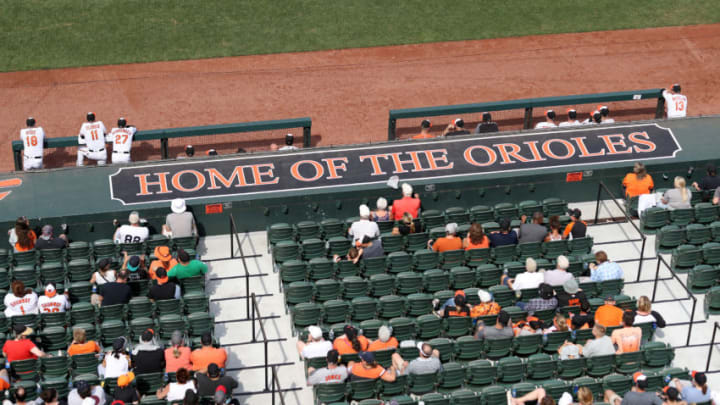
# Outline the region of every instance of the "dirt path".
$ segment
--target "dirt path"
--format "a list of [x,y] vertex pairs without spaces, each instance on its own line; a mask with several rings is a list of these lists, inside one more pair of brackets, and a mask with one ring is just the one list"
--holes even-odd
[[[680,81],[689,99],[689,115],[720,114],[720,24],[697,26],[571,34],[301,53],[24,72],[0,74],[0,163],[0,170],[12,170],[9,140],[17,138],[27,116],[32,114],[51,136],[74,136],[88,111],[93,111],[110,127],[121,114],[140,129],[164,128],[309,116],[313,119],[313,144],[325,145],[386,140],[388,109],[661,87]],[[269,144],[268,134],[250,135],[215,136],[211,141],[228,151],[240,146],[252,149]],[[58,151],[46,161],[46,165],[65,163],[74,151]],[[135,157],[155,156],[149,145],[140,145],[145,151]]]

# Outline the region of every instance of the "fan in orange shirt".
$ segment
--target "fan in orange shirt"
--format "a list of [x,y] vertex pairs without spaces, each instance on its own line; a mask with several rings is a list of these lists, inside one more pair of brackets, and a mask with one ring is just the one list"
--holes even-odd
[[654,188],[654,183],[652,177],[648,174],[644,164],[639,162],[635,163],[633,173],[628,173],[623,180],[622,184],[625,190],[626,196],[630,197],[634,197],[639,195],[651,193]]
[[85,329],[79,328],[75,328],[73,331],[73,340],[71,344],[67,350],[67,355],[72,356],[81,354],[94,353],[99,353],[100,349],[99,345],[93,340],[86,340],[86,333]]
[[450,223],[445,226],[446,233],[446,237],[437,238],[434,242],[430,241],[428,243],[428,247],[434,251],[440,253],[452,250],[463,250],[463,243],[461,238],[456,235],[458,227],[456,223]]
[[607,327],[613,327],[622,325],[623,314],[623,310],[615,306],[615,299],[612,295],[605,298],[605,303],[596,310],[595,315],[595,322]]
[[393,349],[397,348],[399,344],[396,338],[391,336],[391,329],[387,326],[384,325],[379,328],[378,333],[378,339],[370,343],[367,351],[377,351],[389,349]]
[[430,121],[426,119],[421,122],[421,132],[418,134],[412,137],[412,139],[423,139],[434,138],[434,136],[429,133],[430,129],[432,125]]
[[352,354],[362,352],[368,350],[369,342],[367,338],[357,334],[357,330],[351,325],[346,325],[343,330],[344,334],[336,338],[333,343],[333,347],[341,356],[345,354]]

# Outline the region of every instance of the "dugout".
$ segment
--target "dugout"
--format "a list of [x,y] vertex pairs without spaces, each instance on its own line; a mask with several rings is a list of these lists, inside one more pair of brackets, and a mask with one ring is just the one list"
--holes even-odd
[[332,218],[342,219],[356,216],[358,204],[366,203],[372,208],[381,195],[389,200],[399,197],[401,191],[390,189],[385,182],[392,174],[412,184],[421,197],[424,209],[443,209],[456,206],[466,207],[559,197],[569,202],[596,200],[599,182],[603,181],[614,192],[621,196],[620,181],[637,160],[645,162],[658,188],[672,187],[673,176],[686,176],[689,184],[703,177],[705,163],[717,160],[720,149],[714,146],[713,139],[720,125],[720,116],[637,122],[560,130],[543,130],[426,140],[310,149],[297,152],[265,153],[99,167],[65,168],[27,173],[4,174],[0,177],[2,213],[0,220],[5,229],[9,229],[18,215],[27,215],[33,224],[70,224],[72,237],[77,240],[92,240],[109,237],[113,233],[112,219],[125,223],[129,211],[138,210],[158,232],[173,198],[182,197],[196,216],[203,235],[228,233],[228,213],[233,213],[239,232],[261,230],[276,222],[296,223],[305,219]]

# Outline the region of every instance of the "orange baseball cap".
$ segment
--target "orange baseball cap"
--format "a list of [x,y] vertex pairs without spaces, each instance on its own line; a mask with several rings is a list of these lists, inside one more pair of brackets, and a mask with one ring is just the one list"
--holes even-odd
[[122,375],[118,377],[117,382],[118,387],[123,387],[127,386],[133,381],[135,376],[133,372],[129,372],[127,373]]
[[55,296],[57,292],[55,288],[52,284],[48,284],[45,289],[45,294],[46,296],[51,298]]
[[454,296],[464,296],[466,295],[464,291],[462,290],[456,290],[454,294]]
[[638,371],[633,374],[633,382],[636,383],[639,381],[646,380],[647,378],[642,372]]

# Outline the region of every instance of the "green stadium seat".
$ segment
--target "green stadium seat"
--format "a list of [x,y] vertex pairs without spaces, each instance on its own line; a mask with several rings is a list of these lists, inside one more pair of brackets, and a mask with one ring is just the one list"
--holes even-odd
[[143,374],[137,374],[135,383],[138,390],[141,395],[150,395],[154,393],[165,385],[164,378],[164,373],[147,373]]
[[446,236],[446,231],[444,226],[436,226],[438,227],[427,228],[425,229],[429,229],[429,238],[432,240],[436,240],[440,238],[442,238]]
[[55,326],[64,327],[68,324],[68,317],[69,313],[65,312],[52,312],[48,313],[42,312],[44,313],[40,313],[40,324],[42,328],[46,328]]
[[15,392],[19,387],[23,387],[26,393],[25,402],[33,403],[38,398],[37,383],[31,378],[24,376],[24,379],[19,381],[15,381],[13,385],[9,391],[9,396],[14,399]]
[[95,323],[95,309],[93,305],[88,302],[80,302],[72,305],[72,306],[69,312],[70,319],[70,323],[74,325],[82,323]]
[[520,357],[511,356],[501,358],[497,361],[498,373],[498,382],[504,384],[510,384],[519,382],[523,379],[525,372],[525,365]]
[[456,339],[455,352],[455,359],[461,361],[469,361],[478,359],[482,357],[483,345],[483,341],[477,339],[473,336],[461,336]]
[[[158,316],[169,315],[182,315],[182,301],[177,299],[170,299],[166,300],[158,300],[154,302]],[[286,300],[288,299],[287,296],[288,292],[286,290]],[[312,291],[311,289],[310,297],[312,297]],[[300,302],[306,302],[305,300]]]
[[377,224],[381,234],[384,234],[391,233],[395,226],[395,221],[391,220],[387,220],[389,221],[378,221],[376,222]]
[[322,280],[329,279],[333,277],[335,271],[333,262],[329,259],[324,257],[317,257],[310,260],[308,266],[308,275],[311,280]]
[[705,294],[704,305],[704,310],[706,319],[711,315],[720,314],[720,286],[714,286]]
[[494,385],[489,387],[484,388],[480,394],[482,401],[483,405],[503,405],[507,404],[506,391],[506,387]]
[[348,394],[349,399],[356,401],[372,398],[377,396],[377,382],[374,380],[365,380],[363,381],[354,381],[349,383],[349,387]]
[[[183,299],[184,307],[185,312],[189,314],[197,312],[209,312],[209,297],[204,293],[196,291],[192,291],[183,295]],[[147,305],[141,300],[137,302],[137,305]],[[133,300],[131,300],[128,307],[132,310]]]
[[547,353],[556,353],[561,345],[566,341],[571,341],[571,332],[561,332],[558,331],[550,333],[546,334],[546,339],[545,343],[543,347],[543,351]]
[[575,330],[573,332],[574,339],[574,343],[578,344],[583,345],[589,340],[595,339],[594,338],[591,327],[587,329],[583,329]]
[[602,381],[603,381],[603,388],[607,390],[612,390],[618,395],[622,396],[630,390],[632,386],[632,376],[627,376],[616,374],[611,374],[605,376]]
[[601,377],[605,376],[609,374],[613,371],[615,364],[615,354],[610,354],[612,355],[594,356],[586,359],[586,364],[587,368],[586,372],[588,376],[595,377]]
[[388,271],[391,273],[398,273],[407,271],[411,271],[413,267],[413,257],[404,252],[392,252],[388,257]]
[[369,339],[373,340],[377,339],[378,335],[379,328],[383,326],[384,322],[380,320],[376,319],[370,319],[362,321],[359,325],[359,328],[363,330],[363,335]]
[[27,265],[35,265],[37,260],[38,252],[33,249],[28,251],[20,252],[14,252],[12,255],[12,261],[13,267],[17,267]]
[[396,282],[396,278],[394,276],[387,274],[377,274],[370,277],[370,292],[373,297],[381,297],[393,294],[395,289]]
[[465,260],[467,266],[472,267],[477,267],[480,265],[489,263],[491,256],[491,248],[483,248],[481,249],[472,249],[466,250],[465,255],[466,255]]
[[583,376],[585,377],[580,377],[573,380],[572,385],[574,389],[578,389],[582,387],[587,387],[592,393],[595,398],[603,398],[604,390],[602,381],[591,377]]
[[720,277],[720,268],[705,264],[701,264],[693,267],[688,274],[687,283],[688,288],[694,293],[704,293],[717,283],[717,282]]
[[129,336],[133,342],[138,343],[141,336],[144,331],[151,328],[154,329],[155,327],[154,323],[152,319],[148,317],[137,317],[132,319],[129,323],[130,334]]
[[438,382],[437,388],[439,392],[446,393],[454,391],[462,387],[465,381],[466,372],[465,368],[462,364],[451,362],[443,364],[443,369],[439,374],[437,382]]
[[510,261],[505,263],[504,263],[503,267],[509,277],[514,278],[518,274],[526,271],[525,262],[515,261]]
[[290,260],[286,260],[280,264],[280,277],[283,283],[289,283],[297,281],[302,281],[306,280],[307,276],[307,264],[303,261],[295,259]]
[[541,386],[545,391],[547,395],[554,399],[557,403],[564,392],[572,392],[572,389],[568,383],[564,381],[560,380],[550,380],[542,383]]
[[493,262],[497,264],[501,265],[507,262],[514,261],[517,259],[517,245],[505,245],[503,246],[499,246],[492,249]]
[[118,304],[116,305],[104,305],[98,308],[98,318],[101,323],[106,321],[115,320],[123,320],[125,315],[126,309],[124,304]]
[[68,290],[70,295],[70,299],[73,305],[78,302],[90,302],[93,286],[87,281],[79,281],[70,283]]
[[435,227],[444,227],[445,223],[445,217],[440,211],[431,209],[422,211],[420,215],[421,221],[425,229],[429,229]]
[[687,208],[685,209],[675,209],[670,212],[670,219],[673,225],[684,226],[689,224],[694,221],[694,208]]
[[379,297],[379,303],[378,316],[385,319],[389,319],[403,316],[405,313],[405,308],[406,304],[405,300],[401,297],[394,295],[387,295]]
[[44,262],[40,267],[40,279],[43,285],[50,283],[56,284],[56,286],[64,284],[66,277],[66,271],[63,265],[59,262]]
[[495,216],[493,208],[486,206],[482,205],[473,206],[470,210],[470,216],[472,222],[481,224],[494,221]]
[[415,232],[417,233],[408,234],[405,238],[407,246],[406,250],[410,252],[415,252],[419,250],[427,249],[427,243],[429,239],[429,234],[426,232]]
[[92,247],[92,251],[96,261],[105,258],[115,259],[117,255],[117,247],[113,240],[107,239],[100,239],[93,242]]
[[415,270],[419,271],[423,271],[437,268],[439,263],[439,254],[431,250],[426,249],[422,249],[414,252],[413,257],[413,261]]
[[314,297],[315,301],[320,302],[324,302],[330,300],[335,300],[340,296],[341,292],[341,287],[340,282],[331,278],[325,278],[315,281],[315,293]]
[[513,305],[516,297],[515,292],[508,287],[504,285],[498,285],[490,287],[489,291],[493,296],[495,302],[496,302],[503,308]]
[[668,366],[674,358],[674,350],[669,344],[662,342],[647,342],[641,347],[644,359],[644,366],[650,368],[660,368]]
[[548,217],[556,215],[559,216],[565,215],[567,211],[567,202],[563,200],[556,198],[548,198],[543,200],[543,207],[545,216]]
[[444,320],[445,335],[449,337],[455,338],[467,335],[471,331],[472,325],[472,319],[469,317],[449,317]]
[[66,329],[62,326],[53,326],[42,329],[36,336],[39,338],[42,349],[48,352],[67,349],[69,342],[69,337]]
[[10,281],[10,276],[8,270],[5,268],[0,268],[0,290],[7,290],[9,289]]
[[140,256],[145,254],[147,250],[145,243],[122,243],[118,245],[118,252],[123,253],[121,252],[126,252],[129,257],[135,255]]
[[476,266],[476,274],[477,286],[483,288],[488,288],[496,285],[500,283],[500,280],[503,273],[503,270],[494,264],[487,263]]
[[324,324],[325,323],[329,324],[334,323],[345,322],[347,318],[350,311],[350,303],[346,301],[334,299],[333,300],[329,300],[323,303]]
[[701,202],[694,206],[695,214],[695,222],[702,224],[707,224],[712,222],[718,219],[718,212],[717,207],[711,203],[705,203]]
[[133,296],[147,296],[149,292],[150,284],[149,280],[142,279],[140,280],[131,280],[127,282],[128,285],[131,289]]
[[333,236],[328,241],[328,253],[330,256],[337,255],[343,257],[346,255],[351,247],[351,242],[347,238],[340,236]]
[[593,238],[589,236],[579,238],[575,238],[567,241],[568,246],[569,250],[569,254],[575,256],[581,256],[586,254],[591,253],[592,247],[594,243]]
[[544,258],[551,260],[555,260],[558,256],[563,255],[567,255],[569,252],[567,241],[563,240],[558,241],[551,241],[542,243],[543,250],[543,254]]
[[542,242],[525,242],[517,245],[518,258],[522,261],[529,257],[538,258],[541,256],[543,251],[542,246]]
[[716,242],[710,242],[702,245],[702,249],[703,263],[711,265],[716,265],[720,264],[720,243]]
[[374,319],[377,315],[378,311],[378,302],[376,299],[364,296],[360,296],[352,299],[351,304],[351,317],[353,321],[365,321]]
[[319,403],[328,403],[340,401],[344,401],[346,397],[347,385],[344,383],[333,383],[331,384],[318,384],[313,386],[315,397]]
[[424,288],[426,292],[433,293],[448,289],[450,284],[450,276],[449,272],[438,269],[433,269],[423,272],[423,278]]
[[[52,388],[56,390],[58,398],[62,398],[66,399],[69,393],[70,389],[66,376],[51,376],[44,373],[43,379],[40,383],[40,389],[44,390]],[[67,365],[64,370],[67,375]]]
[[474,391],[479,391],[495,383],[497,376],[497,366],[488,360],[483,359],[481,360],[475,360],[468,363],[466,367],[467,371],[467,382],[466,386]]
[[364,277],[370,277],[376,274],[382,274],[386,273],[387,269],[387,256],[379,256],[381,257],[367,258],[362,260],[361,263],[363,271],[362,272]]
[[519,210],[521,215],[525,215],[529,218],[531,218],[535,212],[543,213],[543,205],[537,201],[533,200],[524,200],[526,201],[521,201],[518,205]]
[[111,346],[116,338],[127,335],[127,330],[126,326],[123,321],[117,320],[104,320],[100,326],[100,339],[103,346]]
[[69,262],[77,259],[90,259],[91,250],[91,246],[86,242],[80,241],[76,241],[68,244],[67,248],[65,250],[66,258]]
[[527,358],[526,373],[526,378],[529,380],[542,381],[554,378],[558,367],[557,359],[550,355],[541,353],[531,355]]
[[476,276],[474,271],[468,267],[462,266],[457,266],[450,269],[451,284],[455,290],[470,288],[474,286],[476,281]]
[[298,238],[301,242],[310,239],[319,239],[321,235],[320,226],[316,222],[312,221],[301,221],[295,225],[296,233]]
[[511,386],[511,390],[515,395],[515,397],[520,397],[526,395],[531,392],[536,388],[535,384],[530,383],[526,382],[519,382],[521,383],[516,383]]
[[275,244],[282,241],[294,241],[294,230],[290,224],[286,223],[275,223],[271,224],[267,231],[269,243],[274,245]]
[[432,303],[433,297],[432,295],[425,293],[415,293],[407,296],[407,315],[415,317],[418,316],[431,313],[433,309]]
[[499,231],[500,226],[498,222],[490,221],[492,222],[485,222],[481,224],[482,227],[485,234],[489,234],[496,231]]
[[684,242],[685,238],[685,230],[676,225],[666,225],[659,230],[656,234],[656,239],[655,248],[658,253],[670,253]]
[[309,302],[311,301],[314,294],[314,284],[310,282],[300,281],[289,283],[289,285],[285,288],[285,297],[287,305],[292,305]]
[[397,339],[399,341],[413,339],[415,335],[416,331],[415,323],[412,319],[403,317],[398,317],[396,318],[390,319],[389,324],[393,329],[393,334]]
[[428,342],[432,348],[438,350],[440,354],[440,359],[442,363],[446,363],[450,361],[453,357],[455,345],[454,341],[448,338],[442,337],[432,339]]
[[58,263],[63,261],[65,257],[65,249],[60,248],[56,249],[43,249],[38,251],[38,255],[37,259],[39,263],[43,263],[43,264],[47,263],[56,262]]
[[507,202],[502,202],[504,203],[499,203],[494,206],[495,216],[496,220],[505,219],[511,220],[516,219],[520,217],[518,208],[515,204]]
[[420,292],[423,290],[423,275],[420,273],[414,272],[405,272],[397,274],[396,281],[397,293],[401,295],[407,295]]
[[699,263],[702,257],[702,249],[692,245],[680,245],[672,252],[671,265],[672,271],[683,273],[688,271]]
[[345,238],[347,234],[344,223],[338,219],[334,218],[326,218],[320,222],[320,225],[323,236],[325,239],[329,240],[336,237],[340,237]]
[[11,277],[13,281],[17,280],[22,281],[25,286],[31,288],[35,289],[37,286],[37,273],[34,268],[24,269],[25,266],[16,266],[11,272]]
[[528,356],[539,352],[543,345],[543,334],[533,334],[535,335],[515,336],[513,344],[513,351],[515,355],[520,356]]
[[322,320],[322,306],[315,303],[299,303],[292,308],[291,311],[293,323],[296,328],[300,328],[312,325],[316,325],[321,318]]
[[298,259],[300,254],[300,245],[294,241],[288,240],[282,240],[275,243],[272,250],[274,261],[277,263],[283,263],[284,261]]
[[434,391],[437,383],[437,373],[428,373],[426,374],[410,374],[408,382],[408,391],[412,394],[416,395],[420,395],[428,393]]
[[360,276],[360,267],[359,263],[354,263],[348,260],[342,260],[338,262],[334,263],[335,277],[341,279],[351,276]]
[[450,207],[445,210],[445,214],[448,223],[466,224],[470,224],[470,215],[468,210],[463,207]]
[[368,280],[358,276],[351,276],[342,278],[342,295],[344,299],[352,300],[357,297],[367,297],[369,290],[369,284]]
[[450,405],[450,398],[440,393],[429,393],[424,395],[420,398],[424,405]]
[[405,241],[403,235],[397,235],[385,234],[381,236],[381,241],[383,249],[386,254],[401,253],[404,247]]
[[407,385],[408,375],[396,375],[396,379],[392,382],[388,382],[380,380],[380,396],[385,400],[394,400],[398,401],[398,405],[417,405],[414,399],[408,395],[404,395],[407,391]]
[[202,336],[205,332],[210,332],[214,335],[214,317],[206,312],[195,312],[187,315],[188,332],[191,337],[198,337]]
[[464,263],[465,259],[465,251],[461,249],[459,250],[451,250],[440,253],[440,268],[445,270],[449,270],[455,267],[460,266]]
[[636,352],[631,352],[619,354],[615,354],[615,370],[617,373],[624,374],[628,375],[640,370],[643,364],[643,351],[638,351]]
[[[389,349],[381,350],[374,351],[376,361],[382,366],[387,369],[387,368],[391,367],[392,363],[392,356],[395,352],[394,347]],[[365,336],[369,339],[369,338],[366,334]],[[392,395],[397,395],[393,393]]]
[[640,217],[640,224],[641,228],[644,233],[653,234],[659,229],[668,224],[669,220],[669,210],[659,207],[650,207],[643,211]]
[[93,270],[89,260],[86,258],[81,258],[75,259],[69,261],[67,265],[67,275],[71,282],[88,281],[90,280],[93,272]]
[[597,294],[602,297],[605,297],[609,295],[617,295],[622,293],[624,286],[624,279],[612,279],[608,280],[605,280],[596,284]]
[[[498,339],[485,339],[483,349],[485,356],[489,359],[495,360],[501,358],[506,357],[511,353],[512,349],[513,342],[513,338],[502,338]],[[485,327],[491,327],[490,325]]]
[[700,224],[690,224],[685,227],[686,233],[686,240],[688,244],[695,245],[702,245],[710,241],[712,237],[710,227]]
[[301,242],[301,246],[302,256],[304,260],[310,260],[310,261],[318,259],[327,260],[326,258],[325,241],[318,238],[309,238],[311,239],[306,239]]

